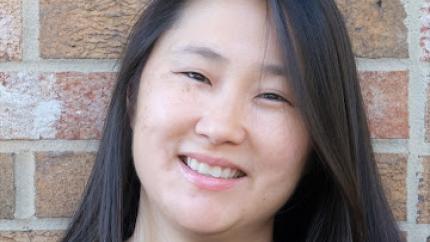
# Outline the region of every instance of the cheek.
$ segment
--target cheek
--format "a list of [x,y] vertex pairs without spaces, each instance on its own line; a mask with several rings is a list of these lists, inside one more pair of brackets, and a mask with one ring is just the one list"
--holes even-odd
[[294,171],[301,168],[309,151],[310,145],[310,140],[308,132],[302,120],[299,115],[295,110],[291,109],[283,113],[278,113],[271,115],[258,115],[259,117],[258,122],[253,122],[259,127],[252,127],[253,133],[253,139],[256,143],[255,145],[260,156],[261,162],[258,163],[267,168],[279,169],[282,171]]
[[174,86],[169,86],[168,83],[162,84],[163,80],[154,81],[156,84],[150,86],[148,85],[142,87],[137,103],[137,112],[135,125],[136,129],[136,132],[151,136],[152,137],[159,137],[162,133],[169,136],[176,135],[176,133],[184,130],[189,122],[188,120],[189,106],[185,105],[186,101],[186,96],[184,91]]
[[[183,105],[178,104],[180,97],[170,89],[153,86],[141,92],[137,102],[136,119],[133,134],[132,148],[135,168],[144,190],[152,200],[154,199],[161,204],[165,197],[169,198],[166,188],[175,187],[175,181],[172,179],[176,177],[176,157],[178,150],[178,145],[189,128],[189,123],[183,114],[184,110]],[[161,175],[164,179],[159,179]]]
[[[261,182],[266,199],[277,198],[277,203],[282,206],[291,195],[300,180],[310,149],[310,142],[309,135],[297,113],[288,113],[282,118],[273,118],[265,120],[259,120],[267,122],[262,125],[266,128],[255,129],[255,147],[257,147],[258,159],[255,172],[257,179],[260,173]],[[268,124],[270,121],[271,125]]]
[[177,150],[181,140],[186,136],[186,134],[192,131],[193,123],[191,112],[192,107],[189,104],[189,96],[185,93],[188,89],[180,88],[169,80],[160,78],[153,78],[151,82],[145,83],[140,87],[138,99],[136,105],[136,117],[133,129],[133,154],[137,170],[151,170],[156,171],[156,169],[170,169],[172,165],[171,161],[176,155]]

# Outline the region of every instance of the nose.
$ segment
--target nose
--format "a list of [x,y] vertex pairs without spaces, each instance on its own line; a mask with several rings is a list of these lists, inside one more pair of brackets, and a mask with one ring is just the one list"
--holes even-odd
[[208,109],[204,110],[202,115],[195,126],[195,132],[199,135],[204,137],[213,145],[217,145],[226,143],[233,144],[237,145],[242,143],[246,136],[246,130],[243,124],[244,117],[243,110],[237,105],[233,105],[230,101],[230,105],[223,101],[219,102],[212,100],[214,104]]

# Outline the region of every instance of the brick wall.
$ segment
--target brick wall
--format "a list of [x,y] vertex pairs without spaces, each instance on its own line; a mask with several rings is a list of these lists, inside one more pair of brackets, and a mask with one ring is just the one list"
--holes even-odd
[[[56,241],[66,227],[79,199],[95,157],[106,107],[114,80],[116,70],[114,65],[136,12],[145,0],[55,0],[0,0],[0,241]],[[430,242],[430,4],[430,0],[336,0],[346,18],[358,63],[364,97],[369,118],[374,147],[384,186],[395,215],[409,242]]]

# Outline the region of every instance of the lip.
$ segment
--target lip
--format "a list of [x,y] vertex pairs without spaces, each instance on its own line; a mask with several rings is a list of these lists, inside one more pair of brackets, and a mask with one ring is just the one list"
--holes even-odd
[[230,189],[242,182],[247,176],[236,178],[228,179],[211,177],[203,175],[193,170],[185,164],[182,160],[178,158],[180,166],[181,173],[185,178],[187,180],[196,186],[201,189],[215,191],[220,191]]
[[211,166],[218,166],[222,168],[228,168],[238,170],[242,172],[246,175],[246,173],[242,168],[235,164],[231,161],[226,159],[216,157],[212,157],[204,154],[198,153],[191,153],[187,152],[189,153],[181,153],[180,156],[186,156],[199,161],[207,164]]

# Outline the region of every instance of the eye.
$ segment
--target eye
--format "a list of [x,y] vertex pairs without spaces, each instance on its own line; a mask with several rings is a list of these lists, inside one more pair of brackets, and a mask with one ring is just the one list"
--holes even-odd
[[197,72],[181,72],[181,74],[183,74],[192,79],[194,79],[200,82],[204,82],[210,84],[211,86],[211,83],[209,79],[203,75]]
[[267,99],[271,101],[279,102],[283,102],[290,103],[288,100],[280,95],[273,93],[262,93],[264,94],[260,94],[259,97],[261,97],[265,99]]

